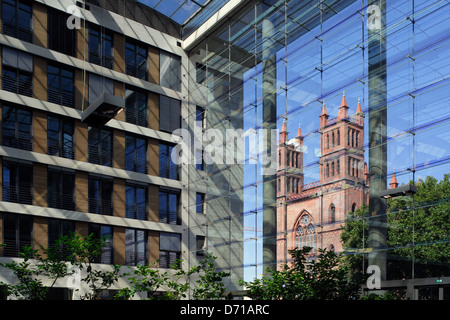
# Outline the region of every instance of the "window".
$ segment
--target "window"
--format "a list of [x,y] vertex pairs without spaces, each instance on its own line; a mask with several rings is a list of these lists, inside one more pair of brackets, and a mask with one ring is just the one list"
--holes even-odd
[[356,209],[356,203],[353,203],[351,208],[351,212],[354,213]]
[[[65,247],[60,243],[57,242],[60,237],[68,236],[75,232],[75,221],[66,220],[52,219],[48,219],[48,247],[54,247],[59,250],[60,253],[65,253]],[[58,247],[55,246],[58,245]]]
[[147,142],[145,138],[140,138],[136,136],[127,135],[125,139],[125,164],[126,170],[142,173],[147,173],[147,157],[146,159],[147,151]]
[[205,244],[206,238],[205,236],[201,236],[197,235],[196,238],[196,256],[199,257],[204,257],[205,255]]
[[203,257],[205,256],[205,252],[206,238],[205,236],[195,236],[195,243],[196,247],[197,257]]
[[181,101],[161,95],[160,98],[160,130],[165,131],[171,133],[175,130],[181,128],[181,116],[180,112],[181,108]]
[[206,124],[205,109],[201,107],[197,106],[196,109],[196,119],[195,121],[197,122],[196,125],[200,125],[201,128],[204,129],[206,128]]
[[205,170],[205,164],[203,154],[204,156],[204,150],[202,149],[196,149],[195,153],[196,169],[197,170]]
[[159,266],[161,268],[169,268],[177,263],[177,262],[181,257],[181,234],[175,233],[160,232],[160,250],[159,259],[160,257]]
[[206,70],[206,66],[202,64],[198,63],[196,63],[196,83],[201,84],[202,84],[205,82],[206,78],[206,74],[207,74]]
[[177,91],[181,91],[181,57],[162,50],[160,50],[160,85]]
[[148,126],[147,113],[147,106],[148,102],[147,93],[138,90],[127,88],[125,94],[125,116],[126,122],[134,124],[141,126],[146,127]]
[[113,203],[112,199],[113,189],[113,181],[110,179],[106,179],[95,176],[89,176],[88,185],[88,194],[89,212],[98,214],[107,215],[113,215]]
[[114,89],[113,80],[110,79],[99,75],[90,73],[89,76],[89,105],[96,101],[98,97],[99,97],[104,93],[111,94],[109,95],[114,95]]
[[112,227],[103,225],[95,224],[89,224],[89,228],[88,233],[93,235],[93,239],[105,240],[106,244],[102,249],[101,255],[97,258],[93,261],[97,263],[108,264],[113,264],[113,238],[112,240],[113,232]]
[[47,80],[48,88],[47,97],[48,101],[61,105],[70,107],[74,107],[74,75],[73,71],[49,64],[48,67]]
[[181,224],[181,223],[178,211],[179,191],[172,190],[161,188],[159,192],[159,221],[163,223],[174,224]]
[[4,160],[2,168],[3,168],[2,173],[3,183],[2,187],[3,193],[3,201],[19,203],[24,204],[32,204],[33,197],[32,196],[33,180],[32,182],[33,172],[33,168],[31,164],[27,164],[18,162],[8,161]]
[[109,69],[113,69],[113,33],[106,29],[102,27],[98,28],[90,24],[88,37],[89,41],[89,62],[105,67]]
[[5,244],[3,251],[3,256],[8,257],[19,257],[19,254],[25,246],[32,246],[33,244],[32,232],[33,226],[33,218],[27,215],[15,214],[3,213],[3,244]]
[[32,97],[32,76],[33,68],[32,55],[6,47],[3,47],[2,58],[2,89],[19,94]]
[[331,204],[329,210],[329,223],[334,223],[335,221],[335,210],[336,212],[335,205],[333,204]]
[[101,128],[89,127],[88,130],[88,160],[90,163],[102,165],[112,167],[112,161],[113,149],[112,147],[113,143],[113,139],[112,132],[106,129]]
[[48,201],[48,206],[54,208],[69,210],[75,210],[74,188],[75,182],[75,176],[73,172],[54,169],[49,169],[47,175],[48,195],[47,193]]
[[4,105],[2,109],[2,144],[8,147],[17,148],[30,151],[32,150],[32,137],[31,133],[32,129],[32,115],[30,111]]
[[196,193],[196,213],[205,213],[205,209],[204,205],[205,199],[205,194],[203,193]]
[[6,35],[14,37],[27,42],[32,42],[32,6],[25,1],[9,0],[3,0],[1,9],[2,13],[2,33]]
[[299,224],[296,230],[296,246],[299,250],[304,247],[308,247],[312,248],[312,252],[315,252],[316,248],[316,236],[315,229],[309,216],[309,215],[305,214],[301,219]]
[[67,27],[67,21],[70,15],[59,10],[53,9],[48,7],[48,24],[47,28],[48,32],[48,48],[68,55],[74,56],[75,54],[76,43],[75,42],[76,32],[75,28],[71,29]]
[[147,188],[143,186],[133,185],[126,185],[125,190],[125,198],[126,214],[126,218],[141,220],[147,220]]
[[47,125],[47,154],[62,157],[70,159],[74,159],[74,121],[70,119],[62,119],[50,116],[49,115]]
[[337,130],[337,145],[340,145],[340,130]]
[[142,44],[135,43],[127,40],[125,47],[125,54],[126,74],[140,79],[147,80],[148,76],[147,61],[148,51],[146,46]]
[[147,264],[148,260],[148,235],[147,231],[141,230],[129,229],[125,229],[125,264],[128,265],[134,266],[143,264]]
[[175,147],[170,145],[162,144],[160,142],[159,147],[159,176],[165,178],[174,179],[178,179],[178,167],[172,160],[172,152]]

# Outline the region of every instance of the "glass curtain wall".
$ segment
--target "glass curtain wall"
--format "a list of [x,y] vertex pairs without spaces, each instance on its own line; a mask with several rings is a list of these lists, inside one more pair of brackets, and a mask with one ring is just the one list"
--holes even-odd
[[[226,129],[241,129],[243,162],[235,157],[227,158],[227,150],[212,160],[207,156],[210,150],[204,143],[208,192],[204,198],[208,251],[220,252],[224,269],[231,269],[247,281],[261,276],[265,268],[289,261],[288,249],[295,248],[299,234],[310,234],[308,241],[311,247],[342,251],[355,257],[355,267],[365,270],[372,263],[380,266],[383,280],[450,276],[449,214],[450,176],[450,122],[449,71],[450,45],[448,19],[449,1],[373,0],[340,1],[324,0],[296,1],[291,0],[253,1],[242,8],[190,52],[190,104],[203,108],[206,122],[200,131],[207,137],[211,128],[224,139],[223,147],[234,143]],[[358,242],[342,239],[344,225],[360,229]],[[190,175],[191,184],[205,181],[205,175],[193,166]],[[387,199],[395,190],[409,184],[413,193]],[[195,122],[196,113],[192,110],[189,121]],[[275,140],[268,133],[276,128]],[[307,219],[307,229],[301,229]]]

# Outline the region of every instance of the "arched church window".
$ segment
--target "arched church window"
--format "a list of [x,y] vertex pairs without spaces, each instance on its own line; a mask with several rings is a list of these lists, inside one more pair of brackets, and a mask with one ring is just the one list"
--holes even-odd
[[340,145],[340,130],[337,130],[337,145]]
[[352,206],[352,210],[351,208],[352,213],[354,213],[356,209],[356,203],[353,203]]
[[317,239],[316,235],[315,228],[309,215],[305,214],[301,219],[299,224],[296,230],[296,245],[297,249],[301,249],[304,247],[312,247],[311,253],[316,252],[316,247]]

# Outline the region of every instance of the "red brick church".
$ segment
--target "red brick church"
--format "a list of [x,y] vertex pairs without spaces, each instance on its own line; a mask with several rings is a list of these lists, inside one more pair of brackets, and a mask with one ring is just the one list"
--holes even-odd
[[332,249],[338,252],[342,250],[342,245],[340,241],[341,227],[348,212],[352,211],[368,202],[368,181],[369,175],[367,166],[364,160],[364,114],[359,101],[354,115],[349,117],[349,109],[344,93],[337,117],[330,120],[324,103],[320,116],[320,126],[319,131],[321,135],[320,180],[312,183],[304,184],[303,169],[303,136],[299,125],[296,137],[289,140],[285,121],[282,127],[278,149],[277,196],[277,258],[278,264],[290,259],[289,250],[296,247],[301,248],[305,246],[312,247],[315,252],[320,248]]

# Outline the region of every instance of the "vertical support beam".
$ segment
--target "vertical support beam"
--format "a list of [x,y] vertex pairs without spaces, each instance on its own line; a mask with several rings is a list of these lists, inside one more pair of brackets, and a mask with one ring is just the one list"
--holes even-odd
[[113,216],[125,218],[125,180],[121,179],[116,179],[115,177],[113,185],[113,201],[114,203]]
[[38,163],[33,163],[33,185],[34,183],[33,192],[33,205],[43,207],[47,207],[47,165]]
[[124,132],[120,130],[114,130],[113,135],[114,133],[113,142],[113,166],[114,168],[125,169],[125,132]]
[[75,141],[77,142],[75,146],[75,160],[87,162],[88,160],[88,125],[77,120],[76,122],[75,120]]
[[148,159],[149,165],[148,174],[151,175],[155,176],[159,176],[159,141],[155,139],[149,138],[148,141]]
[[[114,89],[114,95],[121,96],[119,97],[125,98],[125,84],[121,82],[115,81],[114,82],[114,86],[113,91]],[[123,111],[121,112],[119,112],[115,117],[116,120],[121,121],[125,121],[125,112]]]
[[33,228],[34,242],[33,247],[38,250],[39,250],[42,255],[42,252],[40,249],[41,246],[45,248],[48,248],[48,222],[47,218],[35,216],[34,218],[33,216]]
[[160,83],[160,60],[159,49],[155,47],[151,46],[150,46],[148,50],[149,60],[149,82],[159,85]]
[[114,33],[114,62],[113,69],[118,72],[125,73],[125,36],[118,33]]
[[48,42],[47,19],[47,7],[39,3],[35,2],[33,5],[33,44],[46,48],[48,47]]
[[158,266],[159,254],[160,244],[159,237],[160,233],[159,231],[149,230],[148,233],[148,240],[149,260],[149,265],[152,267],[154,263],[158,264],[155,266]]
[[114,264],[121,265],[125,265],[125,228],[121,227],[114,227],[113,244],[114,260]]
[[88,172],[80,171],[76,171],[75,174],[75,191],[76,207],[76,211],[84,212],[88,212],[89,210],[88,199]]
[[34,110],[33,113],[33,151],[45,154],[47,154],[47,116],[46,112],[39,110]]
[[33,67],[33,97],[40,100],[47,101],[47,61],[43,58],[34,56]]
[[369,265],[376,265],[380,268],[382,281],[386,280],[387,235],[386,200],[379,196],[380,192],[386,190],[387,184],[386,178],[387,164],[387,151],[386,140],[387,134],[386,123],[387,119],[386,66],[386,34],[385,30],[386,14],[386,0],[371,0],[370,5],[376,6],[377,10],[368,14],[380,14],[379,17],[369,15],[369,19],[380,19],[373,24],[368,24],[369,34],[369,46],[368,50],[369,58],[368,62],[369,80],[369,168],[369,237],[368,241],[369,248],[373,249],[368,258]]
[[148,105],[149,123],[149,127],[150,129],[159,130],[159,108],[160,98],[159,94],[151,92],[148,92]]
[[[270,156],[272,153],[272,148],[276,148],[276,145],[272,146],[272,136],[271,132],[276,129],[276,96],[275,92],[276,82],[276,53],[273,42],[274,28],[273,24],[270,20],[266,19],[262,23],[262,54],[263,102],[263,130],[266,134],[264,136],[266,148],[262,154]],[[263,258],[264,274],[268,267],[276,269],[276,233],[277,229],[276,222],[276,180],[273,175],[263,174]],[[271,165],[270,160],[263,164],[264,169],[269,169]]]
[[155,185],[149,185],[148,188],[148,197],[149,207],[148,220],[151,221],[155,222],[159,222],[159,186]]

